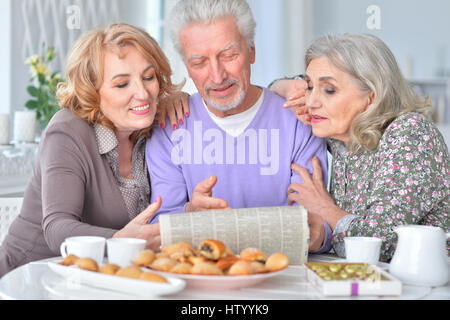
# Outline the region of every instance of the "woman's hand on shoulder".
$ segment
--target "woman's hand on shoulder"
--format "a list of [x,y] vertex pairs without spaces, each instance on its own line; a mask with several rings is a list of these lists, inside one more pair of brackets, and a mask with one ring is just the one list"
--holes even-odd
[[185,117],[189,117],[190,112],[189,105],[189,96],[186,92],[179,91],[161,99],[158,106],[158,112],[156,117],[159,125],[163,129],[166,125],[166,116],[169,116],[170,124],[172,128],[176,129],[183,124]]
[[150,204],[147,208],[128,223],[125,227],[118,231],[113,235],[113,238],[136,238],[145,239],[147,243],[146,247],[156,252],[160,251],[161,241],[160,232],[160,228],[159,224],[148,224],[148,222],[153,215],[160,209],[162,202],[160,196],[154,203]]
[[271,86],[270,90],[285,98],[287,100],[283,106],[285,108],[289,108],[293,112],[297,119],[304,123],[306,125],[311,125],[311,117],[307,109],[306,104],[306,100],[305,96],[307,88],[307,84],[305,80],[299,79],[284,79],[275,81]]

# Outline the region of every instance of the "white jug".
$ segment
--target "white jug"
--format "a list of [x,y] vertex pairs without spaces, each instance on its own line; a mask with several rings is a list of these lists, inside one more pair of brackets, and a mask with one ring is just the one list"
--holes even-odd
[[398,240],[397,247],[389,267],[389,272],[400,280],[405,284],[424,286],[441,286],[446,284],[449,279],[449,265],[446,247],[446,240],[450,234],[445,234],[441,228],[421,225],[407,225],[398,227],[394,230],[398,235]]

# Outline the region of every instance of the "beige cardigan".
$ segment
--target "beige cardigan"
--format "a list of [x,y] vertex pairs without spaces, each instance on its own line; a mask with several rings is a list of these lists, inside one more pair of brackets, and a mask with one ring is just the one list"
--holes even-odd
[[105,156],[100,155],[97,144],[93,127],[83,120],[77,117],[69,109],[62,109],[54,116],[42,138],[33,175],[25,192],[23,206],[20,214],[11,226],[9,232],[0,248],[0,277],[9,271],[21,265],[32,261],[60,255],[59,247],[67,236],[94,235],[109,238],[118,230],[124,227],[130,221],[126,206],[111,169]]

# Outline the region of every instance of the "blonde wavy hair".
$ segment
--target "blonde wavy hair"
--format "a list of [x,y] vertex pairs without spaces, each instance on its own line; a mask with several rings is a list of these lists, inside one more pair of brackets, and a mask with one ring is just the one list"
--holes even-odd
[[[116,126],[100,111],[100,97],[99,90],[103,82],[104,68],[104,53],[109,50],[119,54],[122,47],[131,45],[135,47],[140,53],[154,65],[160,89],[159,99],[176,91],[178,88],[172,84],[171,79],[172,72],[168,60],[155,40],[146,32],[136,27],[122,23],[110,25],[104,29],[95,29],[80,37],[72,48],[68,56],[65,69],[66,75],[66,81],[58,84],[56,95],[61,107],[69,109],[77,116],[91,124],[97,123],[114,130]],[[135,132],[129,138],[134,141],[141,136],[149,137],[152,126]]]
[[420,113],[429,118],[431,114],[431,106],[428,98],[422,99],[405,79],[400,70],[393,54],[384,42],[375,36],[366,34],[354,34],[332,35],[328,34],[320,36],[314,40],[307,50],[305,56],[305,63],[306,67],[313,59],[325,57],[336,67],[351,76],[363,93],[373,92],[374,96],[373,105],[365,111],[355,117],[350,127],[350,143],[348,147],[350,152],[356,152],[364,150],[375,150],[385,130],[393,120],[403,114],[410,112]]

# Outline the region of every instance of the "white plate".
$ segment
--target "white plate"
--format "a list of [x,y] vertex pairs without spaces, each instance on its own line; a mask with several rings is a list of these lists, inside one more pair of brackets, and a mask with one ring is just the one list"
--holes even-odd
[[151,269],[148,269],[167,277],[176,277],[185,281],[188,288],[193,288],[211,290],[228,290],[249,287],[257,284],[269,278],[279,275],[287,269],[284,269],[279,271],[249,275],[236,275],[232,276],[212,275],[201,275],[179,274],[163,272]]
[[68,286],[75,286],[79,284],[112,291],[130,294],[135,296],[146,297],[155,297],[177,293],[185,288],[186,284],[184,280],[170,276],[165,276],[169,283],[161,283],[127,278],[99,273],[80,269],[76,267],[69,266],[64,266],[54,262],[48,262],[49,268],[56,273],[65,278]]

